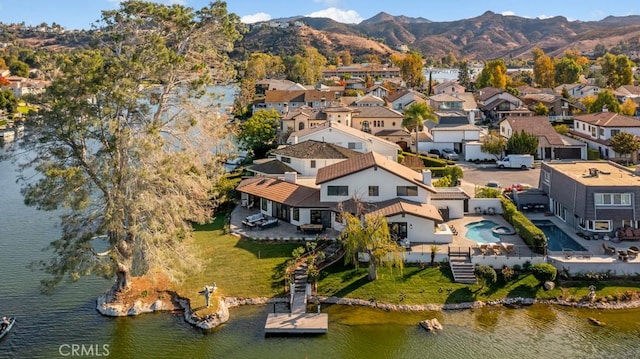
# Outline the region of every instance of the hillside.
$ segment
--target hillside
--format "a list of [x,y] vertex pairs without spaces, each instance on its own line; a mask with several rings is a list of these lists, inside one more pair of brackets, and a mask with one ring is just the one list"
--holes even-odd
[[506,16],[489,11],[477,17],[449,22],[433,22],[420,17],[395,16],[382,12],[358,24],[344,24],[325,18],[295,18],[308,25],[302,28],[292,27],[285,29],[278,29],[257,27],[246,36],[241,47],[255,51],[268,51],[280,54],[289,54],[297,48],[309,44],[317,47],[324,55],[338,54],[342,49],[348,48],[354,56],[365,53],[387,54],[401,44],[438,59],[450,52],[459,58],[481,59],[530,57],[532,48],[540,47],[548,54],[557,55],[570,48],[591,52],[596,44],[603,44],[608,49],[623,41],[636,43],[640,33],[640,16],[609,17],[597,22],[570,21],[560,16],[544,19],[534,19],[515,16]]

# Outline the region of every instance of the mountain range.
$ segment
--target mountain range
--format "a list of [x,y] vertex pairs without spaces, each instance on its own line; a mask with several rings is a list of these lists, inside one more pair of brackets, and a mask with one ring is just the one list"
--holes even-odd
[[439,58],[451,52],[458,58],[482,60],[498,58],[530,58],[532,49],[537,47],[554,56],[559,55],[565,50],[593,51],[596,45],[601,44],[608,48],[622,44],[630,51],[640,51],[640,16],[607,17],[599,21],[571,21],[561,16],[543,19],[501,15],[488,11],[477,17],[447,22],[433,22],[422,17],[395,16],[382,12],[358,24],[345,24],[326,18],[297,17],[270,21],[279,22],[301,21],[307,26],[299,27],[275,28],[265,24],[255,24],[239,45],[239,51],[255,51],[286,55],[298,52],[305,46],[313,46],[326,56],[334,56],[347,48],[354,57],[370,53],[384,56],[394,52],[402,45],[431,57]]

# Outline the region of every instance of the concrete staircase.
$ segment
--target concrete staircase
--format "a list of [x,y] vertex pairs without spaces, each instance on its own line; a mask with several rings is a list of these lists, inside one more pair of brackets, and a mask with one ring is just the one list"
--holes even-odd
[[449,261],[453,276],[455,282],[469,284],[477,284],[477,279],[474,273],[474,265],[471,263],[469,255],[467,252],[459,252],[455,253],[451,252],[449,255]]

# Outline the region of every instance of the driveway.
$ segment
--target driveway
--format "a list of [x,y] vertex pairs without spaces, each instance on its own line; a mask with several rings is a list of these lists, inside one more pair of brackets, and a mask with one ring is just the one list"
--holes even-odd
[[473,196],[475,185],[485,186],[490,181],[496,181],[500,183],[503,188],[508,187],[515,183],[523,183],[530,184],[533,188],[537,188],[539,183],[540,167],[539,165],[532,169],[525,170],[519,169],[497,169],[494,164],[481,164],[477,165],[473,163],[465,162],[459,162],[458,165],[463,169],[464,175],[462,182],[462,187],[469,195]]

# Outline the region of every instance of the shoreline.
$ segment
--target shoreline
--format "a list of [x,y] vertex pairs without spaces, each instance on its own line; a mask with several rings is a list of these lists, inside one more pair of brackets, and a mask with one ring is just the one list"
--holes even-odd
[[[212,330],[227,322],[230,317],[230,309],[246,305],[256,305],[279,304],[287,303],[287,297],[260,297],[252,298],[222,297],[218,298],[218,312],[202,317],[195,315],[188,299],[180,296],[173,292],[167,292],[170,296],[170,302],[160,299],[146,304],[139,300],[135,301],[133,306],[106,300],[113,297],[107,292],[96,299],[96,310],[104,316],[116,317],[121,316],[134,316],[146,313],[173,311],[182,310],[185,321],[204,330]],[[403,304],[381,303],[362,299],[319,296],[311,296],[309,303],[368,307],[372,309],[379,309],[387,311],[415,312],[424,311],[444,311],[467,310],[496,306],[511,307],[529,306],[535,304],[553,305],[583,309],[608,310],[619,310],[640,308],[640,300],[608,302],[568,301],[557,299],[542,299],[518,297],[514,298],[506,298],[483,302],[484,301],[467,302],[451,304]]]

